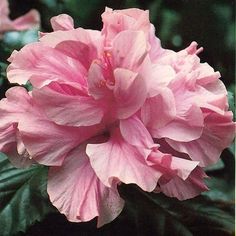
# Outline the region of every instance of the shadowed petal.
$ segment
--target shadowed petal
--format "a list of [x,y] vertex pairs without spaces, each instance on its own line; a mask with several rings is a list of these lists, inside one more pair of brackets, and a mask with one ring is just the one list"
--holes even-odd
[[128,70],[119,68],[114,71],[115,80],[114,95],[117,105],[117,115],[119,119],[125,119],[137,112],[140,109],[144,102],[146,98],[147,92],[146,85],[144,79],[138,74]]
[[94,170],[99,178],[106,186],[111,187],[113,182],[117,180],[127,184],[134,183],[141,187],[144,191],[153,191],[159,178],[161,174],[148,166],[145,160],[151,151],[143,148],[140,149],[127,143],[122,137],[118,129],[113,131],[113,132],[109,141],[105,143],[97,144],[87,144],[86,152],[89,157],[92,166]]
[[109,188],[103,185],[94,172],[85,153],[84,147],[81,146],[69,154],[62,167],[51,167],[49,171],[48,188],[49,197],[55,207],[56,206],[61,213],[65,214],[68,220],[74,222],[89,221],[98,215],[98,227],[110,222],[119,215],[123,207],[124,203],[122,199],[119,196],[116,186]]

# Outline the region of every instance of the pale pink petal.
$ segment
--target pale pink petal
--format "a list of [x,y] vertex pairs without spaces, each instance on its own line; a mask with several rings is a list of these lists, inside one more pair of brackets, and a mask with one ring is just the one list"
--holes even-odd
[[152,62],[155,63],[155,61],[158,62],[159,60],[160,55],[161,55],[167,51],[169,50],[164,49],[161,47],[161,43],[160,39],[156,37],[155,27],[152,23],[149,32],[149,40],[148,40],[151,46],[151,48],[149,52],[149,56]]
[[140,75],[131,71],[125,69],[121,69],[119,68],[114,71],[115,80],[114,95],[117,106],[117,115],[119,119],[125,119],[137,112],[140,109],[144,102],[146,98],[147,92],[145,81]]
[[57,31],[45,34],[44,36],[40,38],[40,42],[50,47],[56,48],[67,55],[78,60],[88,69],[92,61],[97,58],[97,54],[101,53],[103,49],[103,38],[100,31],[83,29],[84,28],[76,28],[78,29],[69,30],[65,32],[61,31]]
[[198,166],[199,162],[194,161],[176,157],[169,154],[165,154],[159,151],[160,150],[155,150],[148,156],[147,160],[149,165],[152,166],[161,172],[162,172],[166,179],[170,178],[170,179],[174,177],[174,176],[178,176],[182,179],[184,180],[188,178],[188,177],[194,169]]
[[114,39],[112,43],[112,47],[111,51],[113,56],[113,59],[114,67],[119,67],[129,69],[135,71],[139,68],[141,64],[144,60],[146,56],[147,52],[147,41],[146,41],[144,33],[141,31],[123,31],[117,35]]
[[25,113],[31,110],[31,99],[28,93],[25,88],[19,87],[13,87],[6,92],[6,98],[2,99],[0,102],[0,150],[8,153],[12,151],[12,150],[16,150],[17,140],[17,135],[18,131],[17,128],[18,122],[23,119],[24,119]]
[[160,184],[161,191],[166,195],[170,197],[175,197],[180,200],[184,200],[192,198],[198,195],[202,192],[209,190],[203,181],[203,178],[207,177],[203,170],[199,167],[194,170],[186,180],[182,180],[181,178],[177,176],[172,179],[167,183],[163,184]]
[[103,26],[102,33],[105,34],[106,38],[108,42],[114,38],[118,33],[123,31],[126,30],[141,30],[147,34],[148,34],[150,27],[149,15],[149,11],[145,11],[138,9],[132,8],[134,9],[116,10],[114,11],[110,8],[106,8],[104,13],[102,15]]
[[80,28],[77,29],[69,30],[65,31],[67,32],[61,31],[55,31],[48,33],[46,33],[40,32],[39,37],[40,35],[39,41],[44,44],[50,47],[54,48],[60,43],[66,41],[77,41],[78,33],[79,30],[80,32]]
[[16,125],[10,125],[9,127],[5,127],[0,129],[0,151],[5,153],[12,149],[14,149],[16,145]]
[[70,151],[83,142],[89,138],[95,135],[100,129],[99,127],[94,127],[92,126],[89,128],[84,127],[80,128],[56,125],[55,123],[39,117],[33,117],[29,114],[20,122],[18,126],[21,136],[23,142],[30,156],[39,163],[49,166],[59,166],[63,164],[64,159]]
[[119,215],[123,207],[124,203],[122,199],[119,196],[116,186],[112,186],[111,188],[105,187],[97,177],[93,170],[85,153],[83,146],[76,149],[68,155],[62,167],[51,167],[49,171],[48,184],[48,194],[54,206],[56,206],[61,213],[65,214],[68,220],[74,222],[89,221],[98,215],[98,227],[110,222]]
[[148,131],[145,127],[144,125],[137,116],[132,116],[132,117],[120,121],[120,130],[123,137],[129,144],[136,146],[148,148],[153,148],[151,147],[155,146],[151,136]]
[[0,19],[7,17],[8,17],[9,13],[9,7],[8,0],[1,0],[0,3]]
[[58,44],[57,45],[55,48],[66,55],[75,59],[76,60],[77,60],[88,70],[93,60],[98,57],[98,51],[95,45],[81,42],[79,41],[72,41],[67,40],[69,41],[64,41]]
[[200,108],[196,107],[197,106],[193,106],[184,114],[182,114],[182,117],[178,117],[174,120],[169,123],[165,126],[157,130],[153,130],[151,131],[153,136],[157,138],[163,138],[163,137],[167,138],[181,142],[187,142],[198,139],[201,135],[203,130],[203,116],[201,111]]
[[12,22],[12,30],[26,30],[32,28],[38,28],[40,23],[40,16],[37,10],[32,10],[30,11],[24,15],[18,18],[13,21]]
[[88,94],[92,96],[95,99],[100,99],[105,97],[106,96],[111,96],[112,94],[111,90],[106,86],[106,84],[102,69],[101,65],[96,61],[94,61],[89,69],[88,80],[87,79],[88,85]]
[[145,79],[147,84],[149,97],[153,97],[160,93],[160,90],[166,88],[171,81],[176,78],[176,74],[174,70],[171,66],[167,65],[161,65],[152,63],[149,57],[146,57],[139,69],[139,72],[143,77]]
[[38,28],[40,23],[40,16],[38,12],[39,11],[33,10],[29,11],[29,12],[22,16],[14,20],[11,20],[9,17],[9,10],[8,1],[6,0],[1,0],[0,3],[0,34],[1,34],[8,31],[17,30],[26,30],[32,28]]
[[166,125],[175,118],[176,114],[175,101],[173,94],[170,89],[166,88],[164,89],[159,90],[159,94],[153,97],[147,99],[141,109],[141,116],[142,120],[145,125],[150,131],[158,129]]
[[201,63],[196,70],[199,73],[197,77],[197,83],[203,86],[210,83],[217,81],[219,81],[218,79],[221,77],[219,72],[215,72],[213,68],[207,63]]
[[[89,126],[100,123],[102,119],[104,114],[104,110],[101,103],[100,105],[98,102],[91,97],[83,94],[82,95],[80,90],[79,90],[74,87],[64,84],[59,84],[56,82],[52,82],[47,86],[33,91],[33,96],[37,104],[39,104],[49,118],[56,123],[60,125],[79,126]],[[60,86],[60,92],[57,91]]]
[[[7,148],[8,142],[10,145],[14,139],[16,143],[16,128],[17,124],[23,142],[30,156],[40,163],[47,165],[59,165],[63,163],[64,158],[69,151],[85,140],[96,134],[101,128],[92,126],[89,128],[84,127],[82,128],[59,126],[47,119],[40,109],[34,102],[32,98],[23,87],[15,87],[8,90],[6,94],[7,98],[0,101],[0,128],[3,141],[2,146],[3,150]],[[9,137],[8,141],[5,139]]]
[[8,159],[10,160],[11,164],[17,168],[27,168],[31,166],[31,165],[37,163],[32,159],[30,158],[28,153],[27,152],[26,150],[23,154],[19,154],[17,150],[13,148],[8,152],[7,153]]
[[28,80],[36,87],[40,87],[53,81],[69,81],[76,82],[81,84],[85,84],[85,78],[86,70],[79,62],[72,58],[67,56],[59,51],[43,45],[40,43],[34,43],[26,46],[17,53],[18,54],[14,53],[14,57],[12,58],[12,62],[9,66],[7,70],[7,74],[8,78],[11,83],[25,84]]
[[31,98],[25,88],[16,86],[7,90],[6,94],[6,98],[2,99],[0,102],[0,129],[3,129],[4,127],[8,127],[15,123],[18,123],[19,121],[26,112],[29,111],[31,106],[32,106],[31,102]]
[[132,183],[136,184],[144,190],[147,191],[153,191],[156,185],[157,181],[160,177],[161,173],[148,166],[145,160],[151,151],[136,147],[126,142],[122,137],[118,129],[115,129],[112,133],[110,138],[108,142],[99,144],[88,144],[86,150],[87,155],[89,156],[90,162],[95,172],[99,178],[106,186],[111,187],[113,182],[118,180],[126,184],[130,184]]
[[200,166],[206,166],[217,162],[222,151],[224,149],[229,146],[232,142],[235,136],[236,131],[235,128],[235,124],[232,120],[232,112],[227,112],[224,116],[216,113],[209,114],[204,121],[204,126],[203,133],[200,138],[191,142],[177,142],[167,139],[166,141],[176,150],[188,154],[191,159],[200,162]]
[[54,31],[56,31],[60,30],[65,31],[74,29],[74,22],[72,17],[66,14],[60,14],[60,15],[53,17],[50,19],[51,24]]

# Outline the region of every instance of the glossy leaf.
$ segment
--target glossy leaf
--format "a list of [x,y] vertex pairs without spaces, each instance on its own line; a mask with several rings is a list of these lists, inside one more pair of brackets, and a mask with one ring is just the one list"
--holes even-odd
[[45,215],[50,212],[54,210],[54,209],[48,201],[48,197],[46,191],[47,168],[37,165],[31,167],[26,169],[17,169],[12,166],[9,162],[6,156],[0,153],[0,221],[0,236],[7,236],[16,234],[17,232],[24,231],[31,225],[37,221],[42,220]]
[[90,222],[84,223],[74,223],[68,222],[64,216],[59,214],[51,214],[43,221],[32,226],[27,232],[30,235],[43,235],[46,233],[56,235],[67,235],[68,231],[72,235],[107,236],[111,235],[115,236],[122,235],[133,235],[144,236],[148,235],[173,236],[212,235],[231,236],[234,232],[234,207],[233,203],[220,201],[212,201],[210,198],[202,196],[186,201],[179,201],[176,199],[167,197],[161,194],[151,194],[145,192],[133,185],[123,185],[118,188],[123,199],[125,199],[126,203],[125,208],[117,219],[99,229],[96,228],[96,219]]

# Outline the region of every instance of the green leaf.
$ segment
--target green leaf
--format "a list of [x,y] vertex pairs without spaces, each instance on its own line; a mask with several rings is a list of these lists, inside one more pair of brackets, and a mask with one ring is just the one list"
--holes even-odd
[[220,158],[218,162],[214,164],[204,168],[205,171],[211,171],[220,170],[224,168],[224,163]]
[[[232,112],[233,111],[235,117],[235,100],[234,93],[228,90],[228,98],[229,108]],[[235,89],[235,86],[234,85],[230,86],[233,88],[231,89]]]
[[46,192],[47,174],[47,168],[37,165],[31,167],[26,169],[18,169],[12,166],[8,160],[7,157],[0,153],[0,226],[0,236],[6,236],[13,235],[21,231],[24,233],[27,227],[38,221],[42,220],[44,216],[50,212],[54,209],[49,202],[48,197]]
[[64,215],[56,214],[50,214],[44,221],[33,226],[27,231],[27,235],[49,235],[49,232],[53,232],[53,235],[67,235],[69,231],[71,235],[89,235],[110,236],[131,235],[144,236],[148,235],[169,236],[188,236],[195,235],[199,236],[212,235],[228,236],[233,235],[234,229],[234,204],[229,202],[217,201],[213,201],[206,197],[202,196],[186,201],[179,201],[176,199],[167,197],[162,194],[147,193],[138,188],[133,185],[121,185],[118,190],[126,203],[123,211],[117,219],[99,229],[96,228],[96,219],[86,223],[72,223],[67,221]]
[[128,216],[133,218],[136,223],[137,232],[143,232],[139,235],[164,235],[162,236],[175,235],[187,236],[190,235],[206,235],[210,233],[217,235],[232,235],[234,231],[234,205],[232,202],[214,201],[207,197],[202,196],[189,200],[183,201],[179,201],[176,199],[167,197],[162,194],[152,194],[144,192],[137,187],[124,185],[121,188],[122,197],[126,200],[126,207],[131,208],[133,213]]

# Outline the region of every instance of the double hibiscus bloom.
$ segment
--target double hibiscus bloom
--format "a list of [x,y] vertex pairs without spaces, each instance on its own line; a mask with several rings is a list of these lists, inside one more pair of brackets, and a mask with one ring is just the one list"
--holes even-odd
[[108,7],[102,15],[103,25],[102,31],[89,30],[81,28],[74,29],[73,21],[69,15],[60,15],[51,19],[53,33],[41,33],[39,41],[28,45],[19,51],[15,51],[9,59],[11,63],[8,68],[7,75],[9,82],[23,85],[30,81],[33,87],[31,93],[19,86],[9,89],[0,103],[0,150],[6,153],[15,165],[24,167],[34,163],[50,166],[48,180],[48,192],[51,202],[72,222],[88,221],[98,216],[98,227],[106,224],[118,216],[122,210],[124,203],[117,190],[117,185],[134,183],[147,192],[162,192],[168,196],[183,200],[193,197],[208,189],[203,180],[206,176],[202,168],[217,161],[223,149],[231,143],[235,134],[235,124],[232,120],[232,112],[228,111],[227,92],[223,83],[219,80],[220,74],[206,63],[201,63],[197,55],[202,49],[197,49],[197,45],[194,41],[189,47],[179,52],[163,49],[159,39],[155,37],[155,29],[149,21],[149,12],[136,9],[114,11]]

